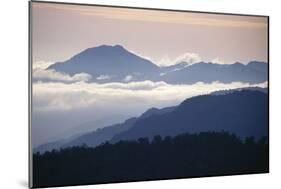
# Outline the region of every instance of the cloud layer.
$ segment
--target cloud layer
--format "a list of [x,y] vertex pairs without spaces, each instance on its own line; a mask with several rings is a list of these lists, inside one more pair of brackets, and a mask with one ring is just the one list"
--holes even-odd
[[86,73],[79,73],[72,76],[69,75],[64,73],[58,72],[52,69],[47,69],[47,68],[54,63],[50,62],[47,62],[41,61],[39,62],[35,62],[33,65],[33,80],[51,81],[70,82],[85,81],[85,82],[89,81],[92,77],[92,76]]
[[[77,134],[81,131],[80,125],[89,121],[95,121],[91,128],[91,131],[98,128],[123,121],[130,117],[139,115],[151,107],[159,108],[177,105],[186,99],[195,96],[210,93],[219,90],[224,90],[247,87],[267,87],[267,82],[254,85],[247,83],[235,82],[227,84],[216,82],[207,84],[200,82],[190,85],[185,84],[177,85],[172,85],[162,81],[154,82],[149,80],[138,82],[134,82],[133,75],[127,75],[124,79],[124,83],[112,82],[101,84],[90,82],[91,76],[85,73],[76,74],[72,76],[52,70],[45,70],[53,63],[49,62],[37,62],[33,64],[33,87],[32,110],[33,114],[32,119],[32,134],[34,146],[48,142]],[[199,58],[196,55],[188,54],[180,57],[189,61],[190,63]],[[105,80],[113,76],[105,75],[100,75],[96,79]],[[116,120],[112,119],[115,114]],[[104,121],[98,120],[106,120],[106,125]]]
[[247,83],[235,82],[229,84],[225,84],[217,82],[207,84],[200,82],[190,85],[171,85],[164,82],[154,82],[146,80],[148,81],[123,83],[108,83],[104,84],[88,83],[82,81],[73,83],[63,83],[51,82],[47,83],[39,82],[33,84],[34,109],[37,111],[64,110],[69,110],[90,107],[116,107],[120,106],[124,107],[128,106],[133,107],[153,107],[151,106],[161,107],[167,105],[174,105],[190,97],[203,94],[207,94],[214,91],[232,89],[246,87],[253,87],[255,86],[266,87],[267,83],[251,85]]
[[167,66],[176,65],[176,64],[184,62],[188,64],[192,64],[197,63],[202,61],[201,57],[198,54],[194,53],[187,52],[187,53],[182,54],[173,59],[172,60],[169,56],[165,56],[158,61],[155,61],[158,66]]

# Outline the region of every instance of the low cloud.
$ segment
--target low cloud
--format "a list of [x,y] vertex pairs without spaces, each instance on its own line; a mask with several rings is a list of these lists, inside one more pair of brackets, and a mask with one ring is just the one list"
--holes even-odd
[[133,76],[131,75],[127,75],[123,80],[124,82],[128,82],[132,80],[133,78]]
[[212,63],[219,64],[233,64],[233,62],[227,62],[219,58],[215,58],[211,60]]
[[143,109],[151,107],[163,107],[171,105],[175,105],[188,98],[203,94],[207,94],[219,90],[224,90],[247,87],[266,87],[268,82],[252,85],[248,83],[234,82],[229,84],[225,84],[217,82],[207,84],[200,82],[190,85],[172,85],[162,82],[143,81],[141,82],[119,83],[110,83],[102,84],[81,82],[69,83],[58,83],[54,82],[50,83],[46,83],[38,82],[33,84],[33,90],[34,110],[40,111],[59,110],[69,110],[90,107],[105,107],[109,108],[114,107],[122,107],[126,110],[126,107]]
[[184,62],[185,63],[188,65],[200,62],[202,61],[201,57],[198,54],[194,53],[187,52],[187,53],[182,54],[173,59],[172,59],[168,56],[166,56],[162,58],[158,61],[155,61],[158,66],[162,66],[163,67],[167,66],[176,65],[176,64]]
[[201,57],[198,54],[194,53],[187,53],[183,54],[177,57],[174,61],[177,65],[177,63],[185,62],[189,64],[197,63],[198,62],[202,61]]
[[32,64],[33,70],[42,69],[40,70],[46,69],[51,65],[55,63],[53,62],[39,61],[37,61]]
[[69,75],[64,73],[58,72],[52,69],[47,69],[47,68],[54,63],[50,62],[39,61],[39,62],[34,63],[33,68],[33,72],[32,77],[33,75],[33,80],[51,81],[68,82],[74,82],[83,81],[87,82],[87,81],[91,80],[92,76],[86,73],[79,73],[72,76]]
[[[225,90],[252,86],[267,87],[267,82],[259,84],[253,85],[246,83],[237,82],[226,84],[215,82],[208,84],[200,82],[190,85],[171,85],[164,82],[157,82],[149,81],[122,83],[107,83],[103,84],[89,83],[83,81],[77,82],[44,82],[33,82],[33,96],[32,100],[33,108],[32,124],[33,134],[33,144],[34,146],[80,133],[81,131],[80,125],[90,121],[107,120],[107,124],[93,124],[92,130],[123,121],[129,117],[138,116],[149,108],[154,107],[159,108],[173,106],[177,105],[186,99],[195,96],[210,93],[219,90]],[[119,117],[119,121],[114,121],[113,117],[116,113]],[[74,127],[78,129],[73,130]]]
[[96,78],[98,80],[107,80],[113,78],[109,75],[101,75]]

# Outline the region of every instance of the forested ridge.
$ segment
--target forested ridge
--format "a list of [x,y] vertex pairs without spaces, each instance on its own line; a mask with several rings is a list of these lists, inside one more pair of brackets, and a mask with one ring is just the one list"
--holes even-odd
[[164,138],[158,135],[151,140],[147,138],[139,138],[138,140],[124,141],[120,141],[114,144],[106,142],[94,148],[85,145],[78,147],[74,147],[51,151],[43,154],[37,153],[33,155],[33,171],[34,187],[54,186],[103,183],[114,182],[122,182],[144,180],[196,177],[203,176],[228,175],[233,174],[259,173],[268,172],[269,167],[268,150],[268,143],[267,138],[262,138],[256,141],[252,136],[242,140],[235,135],[224,131],[219,132],[202,132],[198,134],[181,134],[174,137],[168,136]]

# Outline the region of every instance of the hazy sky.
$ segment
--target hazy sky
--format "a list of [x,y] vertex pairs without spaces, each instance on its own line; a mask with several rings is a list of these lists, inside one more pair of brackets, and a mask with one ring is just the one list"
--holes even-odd
[[78,6],[58,4],[36,3],[32,3],[33,35],[33,61],[63,61],[78,53],[84,49],[105,44],[112,45],[119,44],[131,51],[143,56],[148,57],[158,64],[164,64],[175,59],[183,54],[188,53],[198,56],[205,61],[210,61],[214,60],[224,63],[228,63],[238,61],[245,63],[254,60],[267,61],[267,17],[261,17],[237,16],[228,15],[204,14],[180,12],[128,9],[118,8],[109,8],[89,6]]

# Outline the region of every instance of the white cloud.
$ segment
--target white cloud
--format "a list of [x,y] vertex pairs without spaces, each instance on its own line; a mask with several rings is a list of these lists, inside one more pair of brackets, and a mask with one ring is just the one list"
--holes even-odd
[[73,75],[70,80],[71,81],[83,81],[87,82],[87,81],[91,80],[92,76],[90,74],[84,73],[79,73],[74,75]]
[[131,75],[127,75],[123,80],[124,82],[128,82],[132,80],[133,78],[133,76]]
[[233,64],[233,62],[227,62],[219,58],[215,58],[211,60],[212,63],[219,64]]
[[168,56],[166,56],[162,57],[159,61],[154,61],[157,65],[161,67],[170,66],[175,64],[176,63],[172,61]]
[[101,75],[96,78],[98,80],[107,80],[113,78],[109,75]]
[[189,64],[192,64],[197,63],[201,61],[202,61],[199,55],[195,53],[187,53],[183,54],[177,57],[174,61],[176,64],[181,62],[185,62]]
[[53,62],[40,61],[36,61],[38,62],[35,62],[32,64],[33,70],[42,69],[40,70],[45,69],[46,69],[51,65],[55,63]]
[[246,87],[254,87],[252,86],[266,87],[268,83],[264,83],[252,85],[248,83],[234,82],[229,84],[225,84],[217,82],[207,84],[200,82],[190,85],[172,85],[162,82],[142,81],[144,82],[116,83],[109,83],[103,84],[79,82],[73,83],[46,83],[38,82],[33,84],[33,92],[34,110],[37,111],[66,110],[70,110],[80,108],[91,107],[97,111],[99,111],[99,107],[116,108],[121,107],[125,109],[135,108],[144,111],[148,108],[153,107],[162,107],[175,105],[188,98],[203,94],[207,94],[219,90],[225,90]]
[[54,70],[50,69],[50,70],[39,69],[35,69],[33,72],[33,79],[37,80],[41,80],[56,81],[67,82],[88,81],[92,78],[91,75],[90,75],[86,73],[79,73],[72,76],[69,75],[64,73],[58,72]]
[[267,88],[268,86],[268,81],[258,84],[252,84],[251,87],[256,87]]
[[202,61],[201,57],[198,54],[194,53],[187,52],[187,53],[182,54],[173,59],[172,60],[169,56],[165,56],[163,57],[158,61],[153,61],[159,66],[165,67],[166,66],[176,65],[176,64],[184,62],[188,65],[200,62]]
[[92,78],[91,75],[90,75],[86,73],[79,73],[72,76],[69,75],[64,73],[58,72],[52,69],[46,69],[51,65],[55,63],[51,62],[39,61],[33,63],[33,72],[32,77],[33,75],[33,79],[38,80],[56,81],[67,82],[88,81]]
[[156,82],[151,81],[149,80],[145,80],[147,81],[136,82],[124,83],[120,83],[116,82],[103,84],[98,86],[102,88],[115,89],[133,90],[151,90],[158,87],[168,86],[168,84],[167,83],[162,81]]

